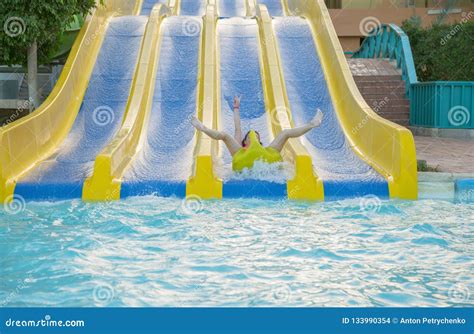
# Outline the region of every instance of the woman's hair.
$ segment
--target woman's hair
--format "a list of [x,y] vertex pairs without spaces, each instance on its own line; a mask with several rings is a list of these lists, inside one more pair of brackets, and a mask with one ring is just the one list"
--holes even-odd
[[[247,139],[249,135],[249,133],[252,131],[248,131],[245,135],[241,143],[243,148],[244,146],[245,148],[245,142]],[[259,132],[254,130],[254,132],[255,132],[259,139],[260,144],[263,145],[261,141],[260,140],[260,136]]]

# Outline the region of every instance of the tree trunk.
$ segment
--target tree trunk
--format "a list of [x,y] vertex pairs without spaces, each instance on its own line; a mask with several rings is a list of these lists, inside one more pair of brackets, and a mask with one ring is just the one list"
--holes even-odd
[[38,77],[37,73],[38,69],[37,60],[37,41],[33,42],[28,49],[28,88],[30,107],[30,112],[37,108],[39,104],[38,91]]

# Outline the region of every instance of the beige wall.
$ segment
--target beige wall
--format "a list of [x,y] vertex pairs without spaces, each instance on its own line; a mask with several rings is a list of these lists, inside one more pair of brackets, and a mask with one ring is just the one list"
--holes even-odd
[[[415,5],[413,6],[420,8],[443,8],[448,2],[448,0],[325,0],[329,7],[334,8],[343,8],[347,9],[354,8],[366,9],[371,8],[392,8],[396,7],[400,8],[404,8]],[[458,0],[454,5],[457,7],[465,7],[472,6],[474,3],[472,0]]]
[[[377,8],[373,9],[329,9],[330,15],[344,50],[347,51],[354,51],[358,49],[360,38],[364,37],[363,25],[371,27],[378,23],[394,23],[400,26],[403,21],[414,15],[421,17],[423,26],[428,26],[437,19],[438,15],[433,15],[428,13],[429,9],[425,8],[393,8],[389,10],[382,8]],[[445,17],[445,22],[457,22],[466,17],[474,17],[472,12],[474,8],[462,8],[462,13],[450,14]]]

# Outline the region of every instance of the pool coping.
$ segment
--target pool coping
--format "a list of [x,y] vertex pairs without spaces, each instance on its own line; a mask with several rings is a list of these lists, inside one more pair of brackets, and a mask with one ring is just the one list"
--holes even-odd
[[459,181],[470,180],[474,180],[474,173],[458,173],[436,172],[418,172],[419,199],[434,199],[455,200],[459,200],[463,202],[474,202],[474,187],[459,187]]

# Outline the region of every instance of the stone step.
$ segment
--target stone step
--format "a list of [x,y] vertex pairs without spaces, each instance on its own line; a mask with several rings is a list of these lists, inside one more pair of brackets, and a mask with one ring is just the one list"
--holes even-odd
[[365,81],[359,82],[361,81],[356,81],[356,85],[359,87],[369,88],[378,89],[376,88],[386,89],[390,88],[395,89],[405,89],[406,86],[404,82],[400,80],[396,80],[398,81],[388,82],[383,82]]
[[396,87],[370,87],[358,86],[360,92],[364,95],[394,95],[402,97],[406,97],[405,90],[405,89],[400,87],[394,86]]
[[409,117],[410,112],[409,108],[396,106],[387,106],[385,107],[372,107],[372,110],[379,114],[395,114],[404,115],[407,117]]
[[389,119],[409,119],[409,112],[400,112],[388,111],[390,112],[385,111],[381,111],[377,112],[376,110],[376,113],[382,117]]
[[395,123],[402,126],[407,127],[410,125],[409,120],[399,120],[393,119],[395,120],[389,119],[391,121],[394,123]]
[[371,99],[364,96],[364,98],[369,105],[370,106],[386,107],[389,106],[404,107],[409,108],[410,104],[409,100],[403,99],[392,99],[388,98],[387,100],[379,99]]
[[400,125],[405,126],[409,126],[409,118],[403,118],[395,117],[384,115],[378,115],[381,117],[385,119]]
[[358,76],[354,76],[356,83],[360,82],[364,82],[381,83],[381,84],[388,83],[398,82],[403,81],[401,75],[378,75],[364,76],[360,76],[356,75]]

